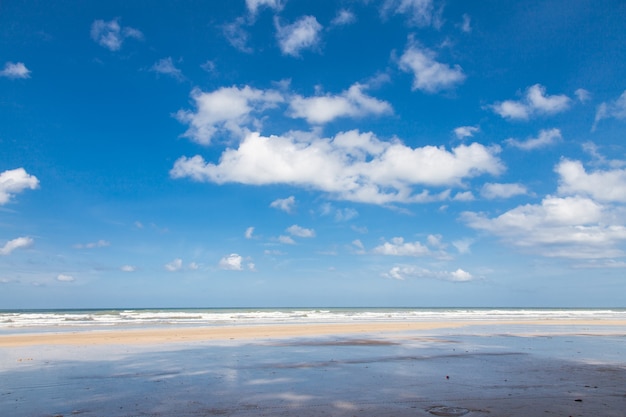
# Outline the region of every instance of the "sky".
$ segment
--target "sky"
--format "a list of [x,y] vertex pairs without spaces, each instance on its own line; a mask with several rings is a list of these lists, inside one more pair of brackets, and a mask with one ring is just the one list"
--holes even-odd
[[626,307],[626,5],[621,1],[550,0],[546,1],[332,0],[134,1],[16,0],[0,4],[0,308],[249,307],[399,306],[416,307]]

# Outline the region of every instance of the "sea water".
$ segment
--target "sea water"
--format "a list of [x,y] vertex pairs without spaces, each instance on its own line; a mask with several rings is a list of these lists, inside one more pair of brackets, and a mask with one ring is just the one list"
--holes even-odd
[[65,331],[71,328],[95,330],[99,329],[167,327],[174,326],[218,326],[284,324],[305,324],[367,322],[438,321],[551,320],[626,320],[626,308],[585,309],[535,308],[232,308],[132,309],[79,309],[57,310],[0,310],[0,332],[5,334],[38,331]]

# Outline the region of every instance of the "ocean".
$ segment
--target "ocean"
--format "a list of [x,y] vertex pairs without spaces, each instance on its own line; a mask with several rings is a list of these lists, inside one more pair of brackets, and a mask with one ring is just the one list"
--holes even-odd
[[0,334],[20,333],[25,332],[138,328],[182,326],[188,327],[201,326],[225,326],[279,324],[306,324],[363,322],[440,321],[543,320],[626,320],[626,308],[601,308],[596,309],[554,308],[181,308],[169,308],[167,309],[72,309],[38,310],[0,310]]

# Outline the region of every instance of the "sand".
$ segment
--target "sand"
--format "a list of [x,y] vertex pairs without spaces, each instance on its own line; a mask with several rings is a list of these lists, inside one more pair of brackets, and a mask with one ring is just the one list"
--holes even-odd
[[367,416],[593,416],[626,417],[626,323],[601,321],[498,322],[423,322],[213,327],[209,328],[164,328],[147,330],[97,331],[0,335],[0,416]]

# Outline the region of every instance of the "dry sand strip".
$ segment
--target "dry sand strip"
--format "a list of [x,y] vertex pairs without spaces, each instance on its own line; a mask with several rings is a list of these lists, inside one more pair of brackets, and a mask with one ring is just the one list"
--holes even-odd
[[626,333],[626,321],[592,320],[588,321],[577,320],[514,321],[495,320],[491,321],[412,322],[378,322],[315,324],[292,324],[245,326],[193,327],[174,327],[170,328],[78,331],[0,335],[0,347],[16,347],[38,345],[95,345],[128,344],[145,344],[223,340],[270,339],[296,337],[366,334],[417,331],[474,326],[496,325],[513,326],[519,325],[540,327],[547,326],[571,326],[592,328],[597,326],[621,328]]

